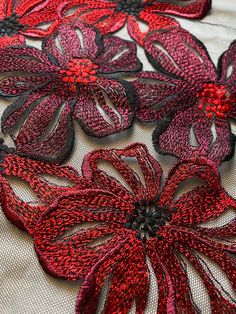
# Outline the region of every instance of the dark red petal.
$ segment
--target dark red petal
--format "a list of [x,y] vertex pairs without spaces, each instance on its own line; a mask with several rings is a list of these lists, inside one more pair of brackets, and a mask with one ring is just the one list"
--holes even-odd
[[69,99],[66,101],[58,95],[49,95],[41,100],[32,110],[26,119],[24,124],[20,126],[20,130],[15,141],[17,152],[28,156],[52,162],[53,161],[62,161],[67,157],[73,146],[74,134],[71,113],[71,103],[73,100]]
[[[138,108],[136,114],[137,118],[142,121],[155,121],[161,119],[173,111],[182,110],[186,107],[192,106],[192,105],[196,100],[196,94],[192,88],[190,84],[178,79],[173,78],[163,74],[155,72],[142,72],[139,74],[131,75],[135,80],[131,82],[133,88],[134,88],[138,102]],[[186,90],[190,90],[188,94],[186,94]]]
[[[96,62],[96,58],[102,47],[99,47],[98,43],[101,39],[99,34],[97,33],[95,29],[86,26],[80,22],[77,22],[72,25],[64,25],[58,28],[57,32],[45,39],[43,43],[43,49],[49,56],[53,56],[57,60],[61,67],[66,67],[71,59],[76,58],[89,57]],[[80,39],[78,34],[76,31],[80,32],[82,36],[82,39]],[[57,39],[59,42],[62,49],[58,48]]]
[[36,86],[38,87],[42,86],[48,82],[49,84],[50,80],[50,76],[44,76],[24,77],[16,76],[9,78],[2,79],[0,82],[0,93],[4,96],[18,96],[29,90],[33,90]]
[[[161,170],[159,165],[155,159],[150,155],[145,145],[141,144],[134,144],[121,150],[100,150],[93,152],[85,157],[83,165],[83,172],[86,177],[92,180],[94,185],[100,186],[107,190],[119,195],[123,198],[131,198],[130,192],[124,187],[119,178],[121,176],[125,182],[130,188],[134,198],[138,200],[153,200],[158,194],[161,175]],[[100,169],[98,163],[102,162],[106,162],[109,169],[115,168],[118,173],[111,176],[104,171]],[[139,173],[132,168],[132,164],[135,166],[140,168],[141,172]],[[144,184],[141,179],[143,175]],[[134,162],[129,164],[129,160]],[[118,175],[118,178],[114,177]]]
[[[234,289],[236,288],[236,264],[234,259],[229,256],[224,248],[225,244],[218,243],[213,240],[205,238],[205,239],[199,234],[194,231],[181,229],[175,229],[174,226],[171,232],[161,235],[173,243],[173,247],[181,253],[185,255],[193,265],[198,272],[202,279],[208,291],[211,301],[211,305],[212,309],[216,310],[217,306],[221,304],[227,309],[231,309],[228,313],[234,313],[236,308],[236,304],[235,300],[230,299],[235,303],[230,302],[222,295],[222,291],[219,291],[215,286],[215,282],[213,283],[212,279],[211,279],[213,275],[210,271],[206,264],[200,256],[204,256],[218,265],[228,278],[231,284]],[[196,253],[193,254],[193,249]]]
[[230,46],[223,54],[220,58],[219,60],[218,69],[220,73],[220,83],[226,85],[230,92],[234,94],[236,98],[236,83],[235,85],[236,79],[236,41],[234,41]]
[[16,102],[6,108],[2,116],[1,122],[2,124],[2,132],[5,133],[7,132],[12,133],[13,129],[17,126],[18,121],[19,121],[24,118],[23,117],[26,111],[32,111],[36,102],[38,101],[42,101],[44,99],[45,95],[46,94],[38,92],[30,93],[31,92],[23,94],[21,97],[18,98]]
[[[36,229],[34,236],[34,242],[39,259],[46,271],[58,277],[74,280],[85,276],[97,262],[102,258],[118,243],[132,231],[124,233],[123,223],[125,222],[125,214],[120,209],[121,200],[114,195],[103,190],[88,189],[66,194],[65,194],[46,212],[38,223]],[[130,203],[126,203],[126,211],[131,207]]]
[[171,224],[176,225],[192,225],[194,226],[201,223],[213,220],[220,216],[222,214],[230,207],[236,207],[236,202],[230,197],[227,194],[222,188],[212,188],[208,186],[203,187],[198,187],[190,192],[187,193],[180,196],[178,200],[174,202],[172,206],[177,210],[172,217]]
[[74,109],[74,116],[78,121],[85,132],[95,137],[101,137],[118,132],[122,131],[131,126],[134,115],[134,101],[132,93],[132,88],[128,82],[110,79],[98,78],[95,85],[90,88],[83,88],[78,96],[77,104]]
[[105,279],[109,279],[109,289],[106,302],[104,308],[104,313],[128,313],[134,301],[136,304],[136,313],[143,313],[146,305],[148,288],[148,272],[142,243],[133,237],[129,237],[124,240],[115,247],[102,259],[96,264],[86,278],[77,300],[76,313],[96,313],[96,308]]
[[190,18],[200,18],[204,17],[211,8],[211,0],[196,0],[192,1],[186,0],[188,1],[182,1],[182,3],[178,3],[178,1],[173,1],[173,3],[163,3],[162,1],[158,1],[153,5],[152,9],[157,12],[171,14],[183,17]]
[[5,48],[0,50],[0,56],[1,60],[0,67],[0,72],[9,72],[26,73],[29,75],[30,73],[37,74],[44,74],[59,70],[53,63],[52,64],[45,53],[38,49],[33,47],[22,46],[18,47],[13,47]]
[[[1,182],[0,188],[1,190],[1,205],[5,214],[14,224],[30,233],[32,235],[34,232],[35,225],[42,213],[42,212],[46,210],[48,205],[52,202],[59,196],[69,190],[73,190],[75,186],[82,188],[85,184],[86,180],[82,179],[72,167],[65,167],[54,164],[48,164],[34,160],[18,156],[14,154],[8,154],[3,159],[1,163],[2,174],[0,178]],[[28,203],[19,198],[17,194],[13,190],[8,180],[8,178],[22,179],[29,188],[38,197],[39,204]],[[58,183],[52,183],[45,180],[43,175],[49,175],[58,180]],[[61,183],[61,180],[66,180],[66,185]]]
[[[183,266],[182,260],[174,250],[170,248],[167,244],[161,241],[156,240],[152,240],[147,243],[147,253],[149,257],[158,281],[158,313],[177,313],[183,312],[184,313],[196,313],[196,306],[193,302],[191,295],[191,291],[188,283],[188,279],[186,270]],[[160,274],[162,274],[160,278]]]
[[146,305],[149,288],[149,274],[146,262],[146,256],[141,241],[137,241],[136,239],[132,239],[132,241],[130,244],[130,249],[126,244],[126,255],[120,263],[118,264],[113,272],[112,278],[107,297],[106,313],[129,313],[129,312],[135,300],[136,306],[136,313],[144,313]]
[[150,62],[156,69],[168,74],[174,78],[181,78],[190,83],[194,86],[198,87],[199,82],[206,81],[215,81],[217,77],[215,67],[209,56],[207,51],[204,45],[186,30],[179,28],[174,28],[170,30],[159,32],[157,31],[152,33],[145,41],[145,47],[148,58]]
[[160,204],[164,206],[165,205],[171,205],[175,196],[175,194],[180,186],[186,179],[196,178],[203,180],[208,187],[213,190],[215,189],[219,192],[222,188],[221,185],[221,181],[217,167],[214,163],[209,160],[205,159],[197,158],[193,158],[176,164],[171,170],[163,188],[162,193],[160,197]]
[[122,72],[137,71],[141,69],[141,64],[137,57],[137,47],[133,42],[124,40],[121,38],[113,36],[104,36],[103,41],[103,52],[98,56],[97,61],[99,65],[99,73],[106,74],[117,73]]
[[24,94],[12,105],[5,111],[2,120],[3,133],[9,132],[15,140],[18,153],[48,161],[60,161],[66,158],[71,150],[73,143],[73,129],[71,113],[71,106],[73,103],[73,98],[69,98],[66,102],[64,98],[59,95],[50,95],[46,92],[39,93],[35,92]]
[[[171,284],[170,278],[170,274],[167,271],[159,256],[159,253],[158,248],[159,250],[158,240],[153,238],[148,241],[146,246],[147,250],[147,254],[150,260],[151,265],[156,277],[157,282],[158,286],[158,314],[164,313],[168,308],[170,310],[174,308],[172,293],[173,295],[173,288]],[[164,255],[165,254],[170,251],[169,250],[167,243],[160,241],[161,246],[162,244],[161,251]]]
[[[234,137],[231,132],[228,122],[223,120],[215,120],[216,139],[213,140],[213,134],[211,128],[212,124],[212,120],[207,117],[206,114],[195,106],[184,111],[178,112],[171,117],[171,114],[164,119],[158,122],[155,130],[153,134],[153,142],[154,146],[159,153],[173,155],[180,159],[184,159],[190,157],[205,157],[213,161],[218,164],[222,163],[224,160],[229,159],[232,155],[234,144]],[[192,136],[191,131],[193,132],[197,143],[191,143],[190,139]]]
[[[216,228],[210,227],[212,228],[206,227],[198,227],[197,230],[199,230],[201,233],[206,235],[209,236],[217,238],[222,238],[220,239],[234,237],[236,233],[236,218],[235,218],[228,223],[220,227],[214,227]],[[235,207],[235,203],[234,206],[230,205],[233,207]],[[236,247],[235,250],[233,251],[236,251]],[[231,251],[230,248],[229,251]]]

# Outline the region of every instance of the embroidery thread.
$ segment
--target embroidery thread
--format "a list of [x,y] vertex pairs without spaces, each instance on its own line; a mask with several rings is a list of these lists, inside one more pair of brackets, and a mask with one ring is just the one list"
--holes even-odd
[[[217,69],[212,62],[204,45],[187,31],[174,29],[167,32],[155,32],[148,37],[145,43],[146,54],[151,64],[156,68],[158,72],[144,72],[134,75],[137,79],[132,82],[139,102],[139,107],[136,114],[137,119],[144,122],[153,121],[158,121],[153,136],[154,146],[159,153],[166,154],[171,154],[179,158],[185,158],[185,156],[197,156],[200,152],[217,163],[230,158],[234,155],[235,137],[231,132],[229,120],[236,119],[236,90],[235,86],[236,72],[236,42],[232,43],[226,52],[220,57]],[[195,136],[196,143],[190,143],[191,130]]]
[[[162,15],[165,14],[174,15],[191,19],[203,18],[211,8],[211,0],[177,1],[171,1],[174,3],[166,3],[166,1],[142,0],[109,0],[111,1],[89,0],[85,2],[82,0],[72,0],[65,5],[61,13],[65,21],[72,21],[77,18],[91,25],[93,25],[100,30],[102,34],[106,34],[115,32],[119,30],[127,23],[127,28],[130,35],[136,42],[142,45],[147,34],[151,33],[154,29],[168,29],[174,27],[180,27],[180,24],[173,18]],[[148,31],[142,31],[139,22],[144,23],[148,26]]]
[[[26,122],[20,126],[20,130],[15,140],[17,152],[21,154],[48,161],[62,161],[69,155],[72,149],[74,140],[74,131],[72,119],[76,120],[87,134],[94,137],[101,137],[125,130],[131,126],[136,108],[136,99],[130,83],[121,79],[122,75],[141,70],[141,65],[136,55],[136,44],[111,35],[102,37],[94,28],[88,27],[78,21],[74,26],[68,25],[63,25],[55,33],[44,40],[43,45],[43,51],[32,47],[13,47],[0,50],[0,56],[1,60],[0,71],[2,73],[11,71],[11,76],[0,81],[0,93],[5,96],[20,96],[17,100],[6,109],[2,117],[2,132],[11,134],[22,118]],[[57,40],[59,40],[61,47],[57,47]],[[77,31],[81,33],[82,41],[81,41]]]

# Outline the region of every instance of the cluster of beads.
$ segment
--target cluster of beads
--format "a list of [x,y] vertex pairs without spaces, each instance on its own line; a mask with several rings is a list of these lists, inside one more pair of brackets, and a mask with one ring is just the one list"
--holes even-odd
[[198,107],[199,109],[203,109],[206,111],[207,117],[211,118],[214,117],[221,118],[225,118],[228,111],[229,112],[230,110],[233,102],[236,102],[236,100],[233,96],[229,94],[226,88],[226,86],[222,85],[218,85],[210,83],[207,83],[203,84],[203,89],[201,92],[197,93],[197,97],[199,98],[199,103]]
[[76,92],[77,89],[76,86],[77,83],[82,84],[88,84],[97,80],[97,76],[96,75],[98,66],[91,61],[90,59],[84,58],[78,58],[76,59],[72,59],[68,64],[68,69],[64,69],[60,70],[60,74],[62,75],[62,80],[65,82],[70,83],[72,84],[71,89],[71,91]]

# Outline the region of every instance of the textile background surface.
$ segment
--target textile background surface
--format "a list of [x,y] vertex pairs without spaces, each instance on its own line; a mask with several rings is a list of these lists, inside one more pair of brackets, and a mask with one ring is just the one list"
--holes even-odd
[[[43,271],[37,259],[31,238],[11,224],[0,210],[0,314],[74,314],[75,299],[79,289],[79,283],[70,283],[53,278]],[[182,25],[206,44],[214,63],[222,53],[236,37],[236,0],[213,0],[213,9],[207,17],[200,21],[188,21],[179,19]],[[151,124],[143,124],[135,122],[132,128],[120,134],[115,134],[112,138],[96,139],[87,136],[75,122],[76,134],[75,146],[71,158],[66,162],[79,170],[85,154],[94,149],[103,148],[122,148],[136,141],[145,143],[154,157],[161,163],[165,176],[175,160],[171,157],[160,156],[153,150],[151,139],[152,132],[155,126]],[[188,273],[194,299],[204,314],[211,314],[208,297],[201,282],[192,269],[188,268]],[[236,157],[229,162],[224,163],[221,167],[222,182],[229,194],[236,197],[235,177],[236,173]],[[29,189],[20,181],[12,180],[12,187],[23,200],[32,200],[34,196]],[[158,290],[154,278],[151,282],[151,288],[146,314],[156,313],[156,307]],[[212,270],[221,284],[228,290],[228,281],[217,268],[211,265]],[[146,70],[151,69],[146,59],[143,50],[139,49],[139,56]],[[0,114],[10,102],[0,99]],[[124,38],[129,38],[124,28],[117,34]],[[224,224],[229,218],[226,214],[222,220],[215,223]],[[31,45],[40,46],[38,42],[28,41]],[[12,145],[11,141],[6,137],[6,144]],[[236,133],[236,124],[233,128],[233,132]]]

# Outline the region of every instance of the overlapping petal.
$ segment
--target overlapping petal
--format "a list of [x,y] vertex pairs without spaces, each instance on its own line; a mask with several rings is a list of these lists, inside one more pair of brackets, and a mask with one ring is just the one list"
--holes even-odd
[[[136,108],[136,100],[134,91],[130,83],[123,80],[122,75],[126,73],[135,72],[141,70],[141,64],[137,58],[136,47],[134,43],[118,38],[109,36],[102,37],[96,30],[77,21],[71,25],[63,25],[53,35],[46,38],[42,46],[43,50],[27,46],[13,47],[0,50],[0,56],[1,60],[0,71],[5,77],[0,82],[0,93],[5,96],[20,96],[4,113],[2,120],[2,129],[5,133],[9,131],[15,141],[18,152],[25,155],[50,161],[62,161],[69,155],[73,146],[73,128],[72,117],[79,122],[84,131],[95,137],[101,137],[122,131],[131,126]],[[15,134],[14,132],[17,127],[19,132]]]
[[[1,202],[1,206],[5,214],[11,222],[32,235],[34,232],[36,223],[42,214],[55,199],[68,190],[72,190],[76,187],[78,188],[85,187],[87,184],[72,167],[65,167],[54,164],[48,164],[16,155],[13,150],[6,149],[1,145],[1,173],[0,178]],[[22,181],[22,187],[27,188],[27,192],[35,195],[37,202],[32,202],[21,199],[11,185],[11,178]],[[45,177],[52,176],[55,182],[48,181]],[[66,184],[62,181],[65,180]]]
[[[103,1],[105,0],[87,1],[76,0],[66,3],[60,15],[67,21],[72,21],[78,18],[88,24],[96,27],[104,34],[115,32],[122,28],[127,21],[127,28],[130,35],[136,42],[143,46],[146,35],[154,30],[172,29],[170,28],[174,27],[180,28],[180,24],[175,19],[168,16],[163,16],[163,13],[180,16],[187,18],[201,18],[207,14],[211,7],[211,0],[181,1],[175,1],[172,3],[160,1],[141,0],[126,2],[122,1]],[[140,22],[146,24],[148,31],[141,31]]]
[[[108,291],[103,309],[106,313],[113,312],[128,313],[135,301],[137,313],[143,313],[146,308],[149,290],[150,270],[147,260],[148,259],[158,282],[158,312],[187,311],[192,314],[199,310],[192,297],[192,288],[188,282],[187,265],[191,264],[200,277],[209,294],[211,309],[215,311],[220,303],[226,312],[233,313],[236,307],[234,297],[227,298],[223,288],[216,284],[204,258],[208,258],[222,269],[235,291],[236,266],[235,261],[231,255],[236,253],[235,245],[224,238],[235,236],[234,219],[225,226],[219,227],[203,227],[202,223],[207,223],[219,217],[229,209],[236,210],[236,202],[222,188],[217,167],[212,161],[200,158],[191,158],[178,163],[170,172],[161,192],[160,187],[161,168],[143,144],[134,144],[122,150],[99,150],[91,153],[85,158],[82,169],[82,177],[76,177],[76,173],[65,167],[37,162],[32,168],[33,174],[20,170],[18,176],[24,178],[34,188],[39,187],[38,194],[43,204],[37,213],[28,206],[22,205],[8,211],[14,223],[28,230],[34,239],[35,248],[41,264],[45,270],[53,276],[70,280],[84,279],[77,301],[76,313],[95,313],[104,287],[108,283]],[[48,183],[44,187],[37,177],[42,172],[42,167],[46,167],[46,173],[52,173],[72,180],[75,184],[72,189],[50,186],[47,195]],[[184,193],[176,199],[176,194],[183,183],[197,177],[205,182]],[[10,165],[15,169],[11,154],[3,157],[3,175],[13,172],[9,170]],[[148,232],[148,237],[139,237],[138,232]],[[13,192],[5,188],[6,194],[10,198]],[[23,158],[17,157],[18,161],[28,162]],[[159,227],[150,232],[155,224]],[[101,163],[106,163],[106,167],[101,168]],[[54,194],[60,196],[55,201]]]

